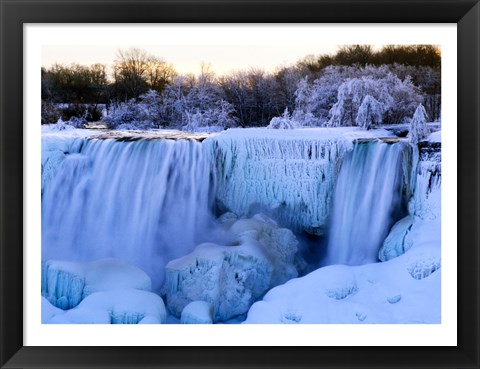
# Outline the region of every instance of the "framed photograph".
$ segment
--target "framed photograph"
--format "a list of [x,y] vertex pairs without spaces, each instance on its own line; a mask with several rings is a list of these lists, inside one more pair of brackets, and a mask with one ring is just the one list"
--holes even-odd
[[478,168],[480,60],[480,6],[477,1],[342,1],[176,2],[168,1],[24,2],[0,0],[2,16],[1,46],[1,202],[0,230],[1,266],[0,365],[5,368],[32,367],[284,367],[479,368],[479,321]]

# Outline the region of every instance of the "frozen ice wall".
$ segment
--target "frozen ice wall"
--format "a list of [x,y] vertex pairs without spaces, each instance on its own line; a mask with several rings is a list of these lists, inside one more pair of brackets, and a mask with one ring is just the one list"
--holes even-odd
[[220,135],[208,139],[204,142],[210,145],[216,159],[218,185],[216,195],[220,203],[225,209],[233,212],[240,216],[250,216],[258,212],[264,212],[276,219],[281,225],[296,231],[304,230],[316,234],[324,234],[330,209],[335,179],[344,153],[352,147],[352,139],[346,135],[352,132],[351,128],[347,130],[340,129],[292,130],[287,131],[281,130],[255,129],[230,130]]
[[170,260],[185,255],[206,238],[210,229],[211,191],[214,187],[211,176],[211,160],[200,143],[190,140],[141,140],[133,142],[87,139],[77,153],[68,154],[63,159],[55,175],[44,188],[42,202],[42,260],[52,259],[86,261],[104,258],[117,258],[137,266],[146,271],[153,280],[154,288],[158,288],[163,279],[163,267]]
[[441,143],[438,138],[438,141],[424,141],[419,143],[419,149],[418,153],[419,159],[415,180],[415,192],[409,204],[409,210],[411,214],[423,220],[432,220],[440,218],[441,210]]

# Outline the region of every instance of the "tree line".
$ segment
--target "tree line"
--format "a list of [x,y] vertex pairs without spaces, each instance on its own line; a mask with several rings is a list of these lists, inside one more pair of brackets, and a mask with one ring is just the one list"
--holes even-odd
[[[140,49],[120,50],[108,74],[106,65],[96,64],[89,66],[74,64],[68,66],[57,64],[49,68],[42,67],[42,123],[51,123],[60,117],[66,121],[73,116],[87,120],[97,120],[102,118],[96,106],[103,105],[118,113],[111,122],[112,126],[133,121],[142,107],[158,105],[155,110],[154,126],[179,128],[188,125],[216,125],[221,123],[215,117],[220,116],[225,125],[252,126],[267,126],[273,117],[281,116],[287,108],[291,113],[303,109],[304,113],[317,114],[315,122],[319,125],[331,118],[329,112],[339,99],[339,87],[349,79],[367,75],[375,79],[391,74],[407,85],[412,85],[413,90],[405,91],[405,98],[416,101],[421,99],[431,120],[438,119],[440,112],[441,82],[440,78],[441,56],[439,48],[431,45],[387,45],[376,52],[370,45],[348,45],[341,48],[334,54],[305,57],[293,65],[281,67],[270,73],[255,68],[233,72],[227,75],[216,76],[207,65],[202,65],[200,75],[180,75],[171,64]],[[90,105],[89,112],[83,107]],[[400,86],[396,80],[392,85]],[[137,111],[132,113],[135,103]]]

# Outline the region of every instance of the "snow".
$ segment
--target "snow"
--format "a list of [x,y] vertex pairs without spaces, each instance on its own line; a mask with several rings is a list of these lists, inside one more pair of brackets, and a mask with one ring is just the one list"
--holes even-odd
[[427,119],[427,114],[425,109],[422,104],[419,104],[411,120],[409,130],[408,137],[413,144],[417,144],[421,140],[427,137],[430,133],[426,123]]
[[396,222],[392,228],[390,232],[383,242],[383,244],[379,251],[378,255],[378,259],[382,261],[387,261],[396,257],[403,254],[411,248],[412,244],[411,240],[406,238],[412,228],[414,219],[409,215]]
[[42,295],[53,305],[64,310],[72,308],[76,306],[87,296],[93,293],[101,291],[113,291],[131,289],[136,289],[149,291],[151,288],[151,282],[149,277],[141,270],[137,268],[120,261],[111,259],[99,260],[89,263],[83,263],[51,260],[42,262]]
[[87,297],[76,307],[63,313],[57,314],[52,317],[44,323],[59,324],[161,324],[166,322],[166,312],[164,303],[160,296],[150,292],[138,290],[123,290],[119,291],[98,292],[92,294]]
[[430,142],[441,142],[441,131],[431,132],[427,137],[426,140]]
[[240,216],[249,216],[261,211],[273,216],[283,225],[295,231],[307,230],[311,233],[323,234],[327,224],[335,182],[344,153],[352,149],[354,140],[364,138],[392,137],[391,133],[382,129],[365,131],[356,127],[345,128],[309,128],[288,130],[262,129],[230,129],[218,135],[206,139],[203,143],[211,146],[211,150],[216,159],[217,177],[216,197],[224,207],[223,211],[230,211]]
[[292,129],[296,128],[296,124],[294,120],[292,120],[290,115],[287,108],[286,110],[285,108],[284,114],[280,117],[276,117],[272,118],[268,126],[267,125],[267,129]]
[[279,228],[273,221],[261,215],[257,215],[250,219],[240,219],[231,226],[230,231],[237,236],[235,243],[239,246],[224,246],[211,243],[205,243],[199,246],[191,253],[181,258],[169,262],[166,267],[166,298],[168,310],[175,316],[179,316],[184,308],[191,302],[198,300],[206,301],[214,306],[214,322],[225,321],[247,312],[252,303],[262,296],[270,288],[297,276],[297,271],[294,265],[297,248],[297,242],[291,231]]
[[207,302],[203,301],[193,301],[184,308],[181,314],[181,324],[213,324],[213,313],[214,309],[213,305]]
[[308,324],[315,323],[380,324],[440,323],[440,287],[441,279],[438,271],[441,265],[440,258],[440,243],[431,235],[439,235],[440,223],[436,222],[417,224],[416,229],[412,229],[412,239],[414,243],[411,249],[404,254],[389,261],[358,266],[331,265],[318,269],[302,278],[294,279],[269,291],[262,300],[252,306],[244,323],[299,323]]
[[42,324],[48,323],[54,316],[61,315],[65,313],[65,311],[52,305],[49,301],[49,300],[42,296],[41,299],[41,320]]

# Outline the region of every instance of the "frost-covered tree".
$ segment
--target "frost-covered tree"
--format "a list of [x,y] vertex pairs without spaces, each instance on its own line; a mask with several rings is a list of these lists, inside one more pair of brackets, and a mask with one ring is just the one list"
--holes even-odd
[[148,92],[140,96],[138,101],[132,99],[124,103],[115,103],[110,106],[110,109],[107,115],[102,121],[111,129],[146,129],[157,128],[160,126],[161,118],[161,104],[160,97],[157,92],[153,90],[149,90]]
[[422,139],[428,136],[429,132],[428,128],[426,124],[427,120],[427,115],[424,107],[421,103],[417,108],[410,123],[410,126],[408,136],[409,140],[414,144],[416,144]]
[[292,115],[292,119],[297,125],[310,126],[315,126],[320,125],[320,121],[315,115],[313,111],[315,106],[315,91],[313,87],[308,84],[308,77],[305,77],[299,81],[297,85],[297,88],[294,94],[295,96],[295,109]]
[[226,101],[224,93],[217,82],[214,75],[207,66],[202,66],[202,72],[198,77],[192,76],[187,77],[183,76],[176,77],[171,84],[166,87],[162,97],[162,119],[171,127],[191,132],[196,131],[217,131],[236,126],[238,121],[235,115],[235,110],[232,104]]
[[356,125],[368,130],[374,126],[379,124],[382,122],[383,108],[382,104],[378,102],[375,98],[370,95],[366,95],[361,105],[360,105],[356,119]]
[[391,73],[389,73],[381,78],[376,78],[369,76],[358,78],[349,78],[338,87],[337,100],[330,110],[330,118],[327,126],[352,126],[356,124],[356,119],[358,111],[366,96],[369,95],[382,105],[382,121],[388,123],[401,123],[406,116],[412,113],[415,106],[421,101],[421,97],[415,87],[408,78],[403,81]]
[[223,100],[219,100],[206,110],[201,112],[198,108],[194,113],[185,110],[185,123],[182,128],[183,131],[196,132],[208,132],[219,131],[236,126],[237,122],[237,118],[233,115],[234,111],[233,106],[229,103]]
[[167,85],[162,95],[162,115],[164,118],[166,125],[175,128],[181,128],[187,120],[185,113],[189,108],[187,97],[192,87],[191,79],[190,79],[185,76],[176,76],[169,85]]
[[412,115],[416,107],[422,100],[421,92],[403,68],[401,78],[391,71],[399,72],[391,66],[385,65],[379,67],[368,65],[364,67],[354,66],[337,66],[323,67],[320,77],[310,83],[306,78],[299,81],[295,95],[295,109],[293,114],[294,120],[299,121],[304,125],[319,126],[334,126],[355,125],[358,109],[368,93],[384,106],[383,121],[387,123],[399,123]]
[[292,120],[288,110],[288,108],[286,108],[282,116],[280,117],[275,117],[271,119],[270,123],[267,127],[267,128],[272,129],[291,129],[296,128],[295,122]]

